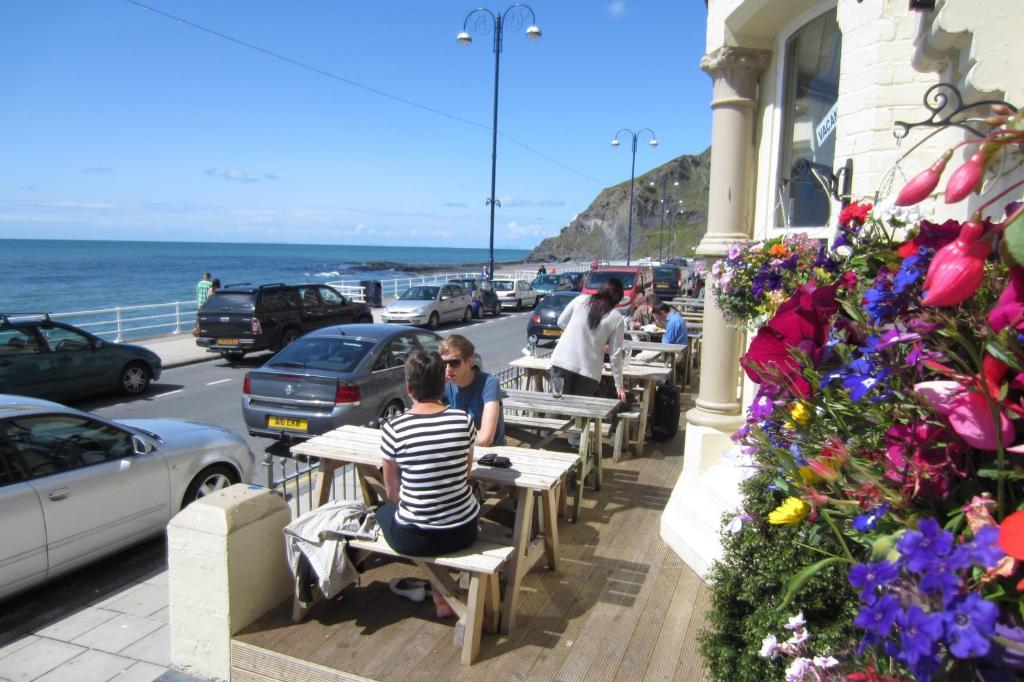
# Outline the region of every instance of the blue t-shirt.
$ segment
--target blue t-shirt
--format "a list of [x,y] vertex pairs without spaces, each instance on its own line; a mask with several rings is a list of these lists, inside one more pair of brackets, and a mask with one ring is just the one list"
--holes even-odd
[[666,325],[663,343],[680,344],[687,344],[688,340],[688,332],[685,320],[678,312],[672,311],[669,315]]
[[492,375],[475,370],[476,374],[474,380],[465,387],[460,387],[453,382],[445,382],[445,399],[448,405],[467,412],[472,419],[476,428],[480,428],[485,404],[489,402],[499,402],[498,422],[493,442],[494,445],[505,445],[505,428],[502,411],[500,407],[501,391],[497,379]]

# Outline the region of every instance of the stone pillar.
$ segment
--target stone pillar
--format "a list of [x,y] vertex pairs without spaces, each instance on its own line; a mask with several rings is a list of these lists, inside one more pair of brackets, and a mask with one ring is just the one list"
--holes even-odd
[[170,654],[173,668],[205,679],[230,680],[230,648],[231,636],[279,604],[293,592],[292,580],[286,559],[283,529],[291,520],[291,510],[280,496],[262,487],[238,484],[200,499],[184,509],[171,520],[168,527]]
[[[661,537],[696,571],[703,574],[721,550],[717,532],[722,512],[737,504],[736,476],[730,467],[719,465],[720,454],[731,444],[728,437],[743,421],[738,393],[740,347],[743,336],[729,328],[714,303],[710,287],[706,287],[699,389],[695,407],[686,414],[684,466],[662,518]],[[752,232],[751,212],[754,174],[754,125],[758,80],[770,62],[770,51],[726,46],[704,56],[700,66],[713,78],[712,117],[712,142],[707,233],[695,252],[708,264],[724,256],[732,243],[750,240]]]

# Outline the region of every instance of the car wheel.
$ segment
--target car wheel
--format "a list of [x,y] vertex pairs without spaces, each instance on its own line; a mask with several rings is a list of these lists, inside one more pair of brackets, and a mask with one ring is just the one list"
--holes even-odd
[[398,400],[394,400],[386,405],[381,414],[380,421],[382,422],[386,422],[403,413],[405,408],[403,403]]
[[133,362],[125,366],[121,371],[118,382],[118,386],[123,393],[130,395],[138,395],[144,393],[149,386],[151,378],[151,372],[148,366],[140,362]]
[[496,301],[494,305],[492,310],[492,314],[495,318],[502,314],[502,307],[500,301]]
[[466,323],[470,322],[473,318],[472,311],[471,307],[466,307],[462,321]]
[[427,327],[431,330],[437,330],[439,323],[439,317],[437,311],[432,312],[428,320]]
[[516,299],[514,306],[514,311],[518,312],[522,310],[522,301],[518,299]]
[[229,466],[219,464],[210,466],[200,472],[192,481],[186,490],[182,504],[183,508],[194,501],[238,482],[238,476]]
[[219,353],[223,359],[233,362],[241,360],[245,356],[245,351],[241,351],[221,350]]
[[290,328],[285,330],[282,334],[279,346],[277,350],[279,351],[288,346],[300,337],[299,331],[293,328]]

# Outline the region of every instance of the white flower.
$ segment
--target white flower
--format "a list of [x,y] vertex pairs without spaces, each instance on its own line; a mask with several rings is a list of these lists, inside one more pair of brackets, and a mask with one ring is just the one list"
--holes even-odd
[[785,629],[793,631],[801,629],[806,625],[804,617],[801,610],[797,615],[790,617]]
[[794,633],[786,643],[786,644],[794,647],[798,646],[808,640],[811,637],[806,629],[802,628],[794,632]]
[[805,657],[799,657],[794,659],[785,672],[785,678],[786,682],[799,682],[803,680],[808,672],[814,668],[811,660]]
[[761,648],[758,655],[762,658],[768,658],[773,659],[777,657],[778,653],[778,645],[777,638],[773,635],[769,635],[763,638]]
[[832,656],[821,657],[823,656],[816,656],[813,660],[814,665],[819,668],[828,669],[837,666],[840,662]]

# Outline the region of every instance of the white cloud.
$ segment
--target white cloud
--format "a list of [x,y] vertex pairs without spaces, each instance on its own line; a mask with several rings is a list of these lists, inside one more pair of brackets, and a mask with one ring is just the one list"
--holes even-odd
[[565,205],[564,200],[558,199],[532,199],[524,198],[504,197],[499,200],[502,207],[560,207]]
[[626,12],[626,3],[622,0],[615,0],[606,7],[609,14],[615,17],[623,16]]
[[522,225],[514,221],[507,224],[506,230],[510,238],[514,240],[519,240],[525,238],[532,238],[534,239],[549,236],[549,230],[542,225],[534,224]]

